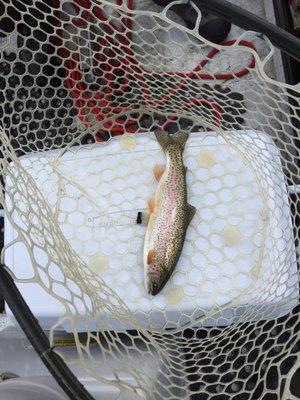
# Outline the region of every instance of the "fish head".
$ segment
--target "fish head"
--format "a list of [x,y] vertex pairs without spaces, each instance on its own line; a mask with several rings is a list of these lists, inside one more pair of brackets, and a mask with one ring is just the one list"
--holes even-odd
[[150,295],[154,295],[158,294],[163,287],[166,281],[164,272],[165,270],[163,262],[157,254],[155,250],[150,250],[148,254],[147,261],[146,287],[147,291]]
[[162,263],[158,260],[153,260],[148,266],[147,280],[146,281],[147,291],[150,295],[154,295],[158,294],[164,285],[165,281],[165,277],[163,271],[164,271],[164,267]]
[[[161,279],[161,275],[158,273],[156,273],[148,272],[147,277],[147,292],[151,295],[156,295],[161,289],[162,284]],[[160,267],[156,264],[154,263],[150,265],[149,264],[149,269],[154,270],[158,270],[159,268]]]

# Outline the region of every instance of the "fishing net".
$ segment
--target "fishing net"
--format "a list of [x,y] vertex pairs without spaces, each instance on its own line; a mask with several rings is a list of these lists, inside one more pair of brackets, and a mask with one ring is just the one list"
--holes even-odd
[[[51,343],[67,362],[79,364],[92,378],[116,388],[116,398],[165,399],[293,399],[290,383],[299,363],[299,293],[297,264],[299,231],[299,89],[277,81],[271,76],[274,48],[268,39],[254,32],[246,32],[222,45],[214,45],[198,35],[201,12],[195,8],[198,18],[193,29],[187,29],[169,7],[157,12],[140,10],[132,5],[93,0],[65,1],[2,1],[0,84],[1,158],[1,202],[5,210],[5,245],[2,254],[5,263],[11,270],[22,292],[32,288],[26,299],[34,313],[43,302]],[[172,134],[183,129],[191,133],[183,157],[187,169],[188,201],[198,209],[189,228],[180,260],[165,288],[156,296],[148,296],[143,281],[143,243],[146,227],[136,223],[137,213],[146,210],[147,198],[153,196],[157,185],[152,174],[153,165],[165,163],[165,157],[153,134],[158,127]],[[58,339],[63,331],[69,333],[69,342],[77,348],[76,359]]]

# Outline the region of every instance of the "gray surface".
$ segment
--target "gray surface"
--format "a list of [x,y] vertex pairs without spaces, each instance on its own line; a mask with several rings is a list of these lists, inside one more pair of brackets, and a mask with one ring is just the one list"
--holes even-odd
[[0,399],[11,400],[68,400],[68,398],[57,385],[53,378],[49,377],[36,377],[28,379],[20,379],[22,378],[11,379],[0,384]]
[[[271,0],[229,0],[234,4],[239,6],[263,18],[271,17],[273,8]],[[257,37],[253,34],[250,34],[245,38],[253,42],[257,49],[259,55],[263,59],[269,52],[269,48],[265,41]],[[163,8],[153,4],[152,0],[135,0],[134,5],[137,9],[159,11]],[[236,39],[246,31],[236,26],[232,26],[228,39]],[[266,65],[266,72],[269,77],[273,78],[277,78],[276,68],[274,66],[274,62],[272,61]],[[195,56],[192,47],[190,54],[185,55],[187,59],[185,63],[190,64],[188,59],[195,60]],[[240,86],[238,82],[235,86],[235,90],[241,91],[245,88],[242,84],[242,80],[239,80],[241,84]],[[168,15],[177,22],[180,22],[180,18],[176,15],[171,13]],[[228,70],[231,68],[231,62],[228,61],[228,65],[224,68]],[[246,60],[241,60],[241,66],[244,66]],[[281,63],[281,60],[277,59],[275,64]],[[266,15],[265,3],[268,4]],[[198,52],[198,49],[194,50]]]

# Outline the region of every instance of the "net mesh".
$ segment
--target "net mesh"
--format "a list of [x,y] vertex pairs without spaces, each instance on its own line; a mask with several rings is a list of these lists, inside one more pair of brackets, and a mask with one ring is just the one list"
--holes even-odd
[[[57,310],[48,327],[51,343],[67,362],[79,364],[92,377],[117,389],[117,398],[178,399],[294,399],[297,394],[290,392],[290,383],[299,363],[298,249],[299,227],[299,89],[274,80],[268,74],[275,50],[267,38],[248,32],[222,46],[214,45],[198,35],[201,11],[193,31],[184,27],[169,8],[156,12],[139,10],[137,5],[92,0],[80,1],[6,1],[0,18],[1,54],[0,73],[1,169],[1,202],[5,210],[5,246],[2,253],[5,263],[13,272],[22,290],[33,284],[31,295],[26,299],[34,311],[43,298]],[[189,228],[179,263],[164,290],[155,297],[148,296],[143,281],[143,243],[146,227],[135,224],[137,212],[145,210],[147,198],[154,195],[156,184],[151,172],[155,163],[164,163],[164,156],[152,133],[157,127],[172,133],[187,129],[191,134],[184,154],[189,200],[198,210]],[[68,332],[78,352],[75,359],[57,338],[63,330]]]

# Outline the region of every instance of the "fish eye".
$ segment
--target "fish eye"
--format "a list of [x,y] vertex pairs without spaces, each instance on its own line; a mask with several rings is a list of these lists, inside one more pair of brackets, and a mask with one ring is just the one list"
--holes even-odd
[[153,291],[154,291],[158,290],[158,285],[155,281],[152,286]]

